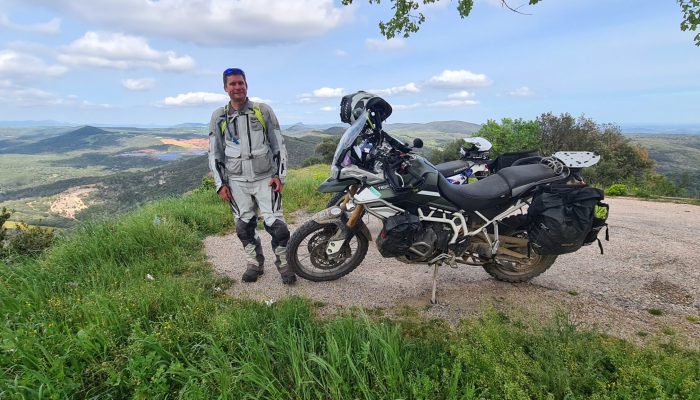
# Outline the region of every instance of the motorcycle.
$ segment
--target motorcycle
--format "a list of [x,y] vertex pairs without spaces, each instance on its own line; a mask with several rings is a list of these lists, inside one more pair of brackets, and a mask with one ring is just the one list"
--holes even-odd
[[[346,192],[342,202],[319,212],[293,232],[287,246],[287,261],[298,276],[311,281],[335,280],[350,273],[364,260],[372,237],[362,217],[369,214],[379,219],[384,227],[375,240],[381,256],[394,258],[409,264],[427,264],[433,268],[431,303],[435,304],[438,268],[443,265],[454,267],[461,265],[479,266],[496,279],[509,282],[525,282],[544,272],[555,262],[557,255],[539,251],[528,241],[528,221],[527,208],[539,189],[554,185],[575,185],[583,183],[580,171],[597,163],[600,157],[590,152],[559,152],[550,157],[525,158],[512,165],[469,185],[456,185],[449,183],[433,164],[382,130],[381,123],[391,112],[391,106],[380,98],[353,109],[352,124],[343,135],[336,149],[331,168],[331,176],[318,188],[320,192]],[[353,151],[357,142],[364,142],[367,151]],[[419,147],[421,139],[414,139],[414,147]]]
[[[460,155],[459,159],[434,165],[441,175],[445,176],[448,182],[459,185],[468,184],[471,178],[478,180],[482,179],[497,171],[510,165],[517,160],[539,156],[539,152],[535,150],[500,154],[496,159],[490,159],[490,152],[492,148],[491,142],[481,137],[468,137],[462,139],[465,143],[460,149]],[[325,207],[341,205],[347,191],[341,191],[332,196]],[[357,155],[370,151],[372,145],[365,139],[361,144],[352,146]],[[422,148],[422,140],[418,139],[414,148]]]

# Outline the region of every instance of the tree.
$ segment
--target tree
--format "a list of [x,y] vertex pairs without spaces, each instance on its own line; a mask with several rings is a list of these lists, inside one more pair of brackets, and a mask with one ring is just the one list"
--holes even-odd
[[487,139],[493,144],[492,157],[503,153],[535,149],[539,148],[538,123],[535,121],[525,121],[521,119],[514,120],[509,118],[503,118],[500,124],[493,120],[489,120],[472,136],[479,136]]
[[338,143],[341,137],[326,137],[319,143],[315,146],[314,150],[315,154],[321,158],[323,163],[329,164],[332,162],[335,151]]
[[[697,28],[700,23],[700,0],[677,0],[680,6],[683,14],[683,18],[681,22],[680,27],[682,31],[690,30],[693,31],[697,31]],[[700,33],[697,33],[694,38],[696,46],[700,46]]]
[[460,151],[461,147],[466,144],[462,138],[456,139],[445,146],[441,148],[436,148],[431,151],[428,158],[432,163],[437,164],[457,160],[460,156]]
[[[393,3],[394,16],[387,22],[379,21],[380,33],[388,39],[394,38],[397,34],[406,38],[420,29],[420,25],[426,21],[423,12],[416,12],[421,4],[425,5],[435,3],[442,0],[387,0]],[[680,28],[683,32],[687,30],[696,31],[700,22],[700,0],[677,0],[683,14],[683,17],[680,24]],[[456,0],[458,14],[463,19],[469,16],[474,4],[474,0]],[[501,0],[502,6],[514,12],[523,13],[518,9],[521,7],[514,8],[510,6],[507,0]],[[700,46],[700,34],[697,34],[694,38],[696,46]],[[529,0],[527,4],[534,5],[538,3],[542,0]],[[342,0],[342,4],[347,5],[352,4],[354,0]],[[370,4],[380,4],[382,0],[368,0]]]
[[577,119],[566,113],[557,116],[551,113],[546,113],[537,118],[538,134],[540,143],[539,150],[543,155],[550,155],[557,151],[593,151],[601,156],[601,160],[595,167],[585,170],[585,175],[590,182],[606,186],[614,183],[625,182],[631,180],[642,180],[646,175],[654,173],[654,162],[649,157],[647,150],[643,147],[634,143],[622,134],[618,126],[611,124],[599,124],[588,118],[581,116]]

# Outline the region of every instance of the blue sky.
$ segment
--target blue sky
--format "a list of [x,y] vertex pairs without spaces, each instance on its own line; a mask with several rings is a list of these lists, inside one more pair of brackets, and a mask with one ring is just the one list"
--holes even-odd
[[[226,67],[240,67],[247,72],[250,96],[271,104],[283,126],[299,122],[311,124],[339,122],[338,109],[341,95],[359,90],[374,91],[387,99],[396,109],[388,122],[427,122],[437,120],[460,120],[477,123],[505,117],[533,119],[544,112],[583,114],[599,122],[626,124],[700,124],[700,49],[693,44],[693,33],[679,31],[681,12],[675,0],[543,0],[539,5],[520,8],[531,15],[520,15],[501,8],[499,0],[477,0],[470,17],[460,20],[453,1],[443,0],[422,10],[428,19],[419,32],[406,39],[384,40],[376,24],[391,17],[389,0],[378,6],[359,0],[351,7],[329,0],[0,0],[0,120],[54,120],[76,124],[161,125],[208,121],[213,109],[227,102],[220,75]],[[509,0],[513,7],[527,0]]]

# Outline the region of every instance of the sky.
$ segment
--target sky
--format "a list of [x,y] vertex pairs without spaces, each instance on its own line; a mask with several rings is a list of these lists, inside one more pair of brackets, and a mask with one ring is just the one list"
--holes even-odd
[[[387,0],[378,5],[359,0],[346,7],[335,0],[0,0],[0,121],[51,120],[74,124],[168,126],[184,123],[207,123],[214,109],[227,103],[221,73],[230,66],[246,70],[250,99],[270,103],[282,125],[339,123],[340,96],[363,89],[384,97],[395,109],[388,123],[457,120],[478,123],[505,118],[533,119],[545,112],[584,115],[600,123],[631,124],[700,124],[700,47],[693,45],[694,32],[680,32],[681,12],[676,0],[543,0],[538,5],[520,7],[521,14],[504,9],[498,0],[476,0],[470,17],[459,19],[455,1],[445,0],[421,8],[427,19],[419,31],[408,38],[384,39],[377,24],[392,18],[391,2]],[[524,0],[508,0],[513,7],[528,3]]]

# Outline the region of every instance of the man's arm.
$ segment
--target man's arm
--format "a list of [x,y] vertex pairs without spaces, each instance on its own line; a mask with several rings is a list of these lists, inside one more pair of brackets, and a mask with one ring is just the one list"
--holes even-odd
[[287,153],[286,148],[278,120],[272,109],[267,105],[264,106],[263,113],[266,120],[268,133],[267,133],[273,157],[277,165],[277,175],[282,183],[284,183],[287,173]]
[[220,131],[219,127],[217,123],[220,114],[217,109],[214,113],[211,118],[209,126],[209,145],[208,158],[210,171],[212,172],[217,192],[224,185],[225,171],[225,161],[224,138]]

